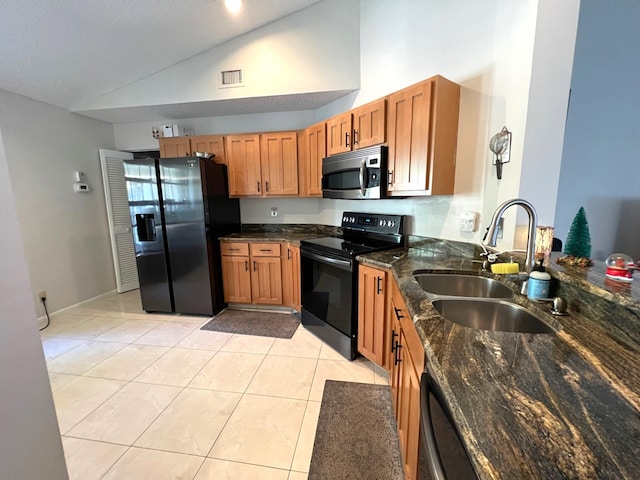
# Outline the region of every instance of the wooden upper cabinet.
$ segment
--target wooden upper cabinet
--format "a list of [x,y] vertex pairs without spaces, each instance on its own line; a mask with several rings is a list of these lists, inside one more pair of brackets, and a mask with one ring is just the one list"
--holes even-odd
[[383,98],[352,110],[353,122],[353,127],[352,142],[354,150],[384,143],[386,139],[386,99]]
[[221,135],[200,135],[190,137],[191,153],[193,156],[197,152],[209,153],[215,155],[213,158],[214,162],[221,164],[226,164],[224,141],[224,137]]
[[159,139],[160,155],[161,158],[167,158],[186,157],[191,156],[190,137],[167,137]]
[[322,197],[322,159],[327,156],[326,137],[326,122],[321,122],[309,127],[302,132],[299,147],[300,157],[299,155],[301,195]]
[[263,194],[276,196],[287,195],[298,195],[298,165],[297,132],[274,132],[276,133],[263,134],[260,136],[261,152],[261,161],[263,189]]
[[351,139],[352,133],[352,115],[350,111],[331,118],[326,122],[327,136],[327,155],[331,155],[344,152],[351,151],[352,147]]
[[226,150],[228,170],[229,196],[258,196],[262,194],[260,155],[260,135],[256,134],[254,135],[232,135],[226,136]]
[[411,196],[445,194],[454,194],[455,162],[457,142],[460,89],[458,85],[440,76],[436,76],[392,94],[388,98],[387,128],[389,184],[387,193],[391,196]]

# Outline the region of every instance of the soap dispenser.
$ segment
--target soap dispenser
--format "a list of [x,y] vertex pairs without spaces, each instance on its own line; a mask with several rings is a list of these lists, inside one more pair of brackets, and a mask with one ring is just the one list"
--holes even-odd
[[538,259],[529,276],[527,288],[527,295],[530,300],[537,300],[548,299],[549,297],[551,278],[550,274],[546,272],[543,263],[543,259]]

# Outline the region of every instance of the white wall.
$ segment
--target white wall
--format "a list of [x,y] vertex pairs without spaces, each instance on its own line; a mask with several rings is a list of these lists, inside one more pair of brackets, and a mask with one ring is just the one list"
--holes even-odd
[[[558,7],[552,0],[484,0],[480,2],[396,1],[391,9],[387,0],[367,0],[360,3],[360,89],[316,111],[312,121],[310,113],[263,114],[259,120],[223,117],[187,121],[198,126],[197,133],[256,131],[260,125],[288,125],[299,128],[375,99],[439,73],[462,85],[455,191],[453,196],[368,202],[339,202],[328,200],[241,200],[242,220],[248,223],[301,221],[338,224],[342,210],[365,210],[413,215],[410,233],[474,242],[480,241],[493,211],[503,200],[523,196],[535,204],[543,221],[553,222],[555,199],[544,190],[530,187],[529,176],[540,169],[551,173],[544,186],[555,192],[559,164],[574,37],[578,0],[571,0]],[[513,132],[511,162],[503,167],[503,180],[497,180],[487,141],[505,125]],[[118,148],[148,148],[152,121],[138,124],[120,124],[115,127]],[[480,213],[479,230],[472,234],[458,232],[458,214],[468,210]],[[516,239],[517,208],[505,215],[505,238],[497,247],[511,249]],[[267,216],[270,206],[278,206],[281,215],[275,218]],[[566,21],[568,26],[558,34]]]
[[[328,91],[351,90],[359,86],[359,27],[358,20],[359,2],[355,0],[326,0],[196,56],[78,107],[75,111],[147,105],[159,105],[229,99]],[[245,74],[244,87],[218,89],[218,72],[223,69],[242,68]],[[188,35],[188,25],[184,32]]]
[[640,4],[634,2],[610,3],[591,0],[583,0],[581,4],[571,86],[571,93],[557,199],[555,226],[556,236],[565,241],[569,228],[580,206],[584,206],[590,230],[593,258],[603,260],[611,253],[622,252],[640,259],[640,197],[638,183],[640,176],[640,137],[638,133],[638,113],[640,109],[640,96],[638,92],[638,79],[640,75],[640,60],[636,52],[640,39]]
[[[0,336],[0,468],[0,477],[4,479],[63,480],[68,478],[53,402],[32,300],[17,216],[8,173],[6,156],[0,128],[0,223],[2,227],[0,238]],[[0,112],[5,109],[0,104]]]
[[[316,119],[321,120],[439,73],[462,85],[455,191],[454,195],[400,200],[352,202],[323,200],[310,203],[310,222],[329,218],[339,223],[341,211],[349,209],[413,215],[409,233],[467,241],[479,242],[496,206],[506,199],[519,197],[521,193],[521,173],[526,162],[536,163],[539,159],[535,154],[525,155],[525,138],[545,136],[564,118],[564,110],[542,109],[533,113],[529,112],[529,102],[545,102],[567,92],[569,73],[557,74],[545,48],[534,65],[534,47],[546,48],[554,24],[549,17],[553,10],[547,0],[531,0],[516,2],[504,0],[485,0],[481,2],[397,1],[391,9],[385,0],[365,0],[361,8],[361,87],[359,91],[318,110]],[[503,180],[497,180],[487,141],[505,125],[513,132],[512,161],[503,167]],[[242,200],[243,221],[268,221],[268,207],[258,200]],[[467,210],[481,213],[478,231],[472,234],[458,232],[458,215]],[[516,231],[516,209],[505,216],[505,237],[497,247],[504,249],[512,248]],[[301,218],[301,205],[281,199],[278,219]],[[553,216],[553,207],[546,204],[545,192],[527,192],[528,199]],[[571,51],[573,43],[570,33],[555,44]],[[552,139],[547,147],[559,152],[562,141],[562,134]],[[573,4],[556,21],[571,17],[571,7],[577,13],[577,5]],[[535,79],[537,89],[530,92],[530,86]],[[553,159],[559,165],[560,155]]]
[[176,124],[193,129],[196,135],[213,134],[224,134],[277,131],[296,130],[305,128],[315,122],[315,111],[295,111],[286,112],[220,116],[213,117],[173,120],[124,123],[114,124],[114,132],[117,149],[129,151],[157,150],[159,146],[158,140],[152,137],[152,128],[166,124]]
[[[24,244],[25,256],[33,290],[33,300],[42,315],[37,296],[39,290],[47,290],[49,311],[54,311],[114,289],[115,283],[98,153],[99,148],[114,148],[113,127],[109,124],[73,114],[59,108],[0,90],[0,127],[3,133],[9,172]],[[89,194],[73,192],[73,171],[83,171],[92,190]]]

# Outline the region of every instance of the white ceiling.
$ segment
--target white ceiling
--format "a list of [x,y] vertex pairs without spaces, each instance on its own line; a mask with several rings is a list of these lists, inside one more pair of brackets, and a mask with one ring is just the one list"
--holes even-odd
[[[305,8],[322,0],[243,0],[242,12],[235,16],[229,13],[221,0],[3,0],[0,6],[0,88],[67,109],[134,82],[241,35]],[[161,108],[111,112],[111,118],[103,112],[85,112],[90,116],[109,121],[129,121],[164,117],[183,118],[205,116],[206,104],[173,106],[166,112]],[[242,104],[242,113],[249,111],[270,111],[315,108],[339,97],[326,95],[315,99],[275,99],[252,107]],[[229,105],[229,114],[238,112]]]

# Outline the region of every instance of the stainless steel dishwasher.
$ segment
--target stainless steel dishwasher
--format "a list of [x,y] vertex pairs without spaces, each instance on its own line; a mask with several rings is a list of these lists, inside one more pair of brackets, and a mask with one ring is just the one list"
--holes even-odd
[[462,442],[458,431],[452,418],[446,401],[430,369],[429,363],[425,362],[426,367],[421,379],[421,406],[420,444],[418,480],[477,480],[477,476]]

